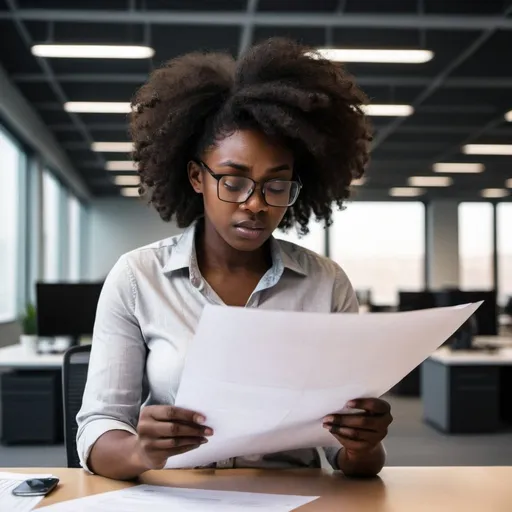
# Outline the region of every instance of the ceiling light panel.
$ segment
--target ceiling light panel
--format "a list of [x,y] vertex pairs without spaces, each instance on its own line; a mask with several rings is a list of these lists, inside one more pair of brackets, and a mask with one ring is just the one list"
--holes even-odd
[[487,189],[483,189],[480,193],[482,197],[487,198],[502,198],[508,196],[510,192],[509,191],[505,189],[495,188],[488,188]]
[[128,197],[140,197],[139,191],[138,187],[132,187],[130,188],[122,188],[121,191],[120,191],[123,196]]
[[452,185],[453,181],[451,177],[435,176],[413,176],[408,179],[408,184],[415,187],[446,187]]
[[139,186],[140,184],[140,177],[138,176],[128,175],[124,176],[120,175],[121,176],[115,176],[114,178],[114,182],[116,185],[123,186]]
[[342,62],[379,63],[389,63],[416,64],[428,62],[434,57],[433,51],[417,49],[360,49],[324,48],[317,50],[323,57],[333,61]]
[[394,187],[389,190],[389,195],[395,197],[415,197],[423,195],[426,191],[422,188],[404,187]]
[[440,173],[480,173],[485,170],[485,166],[481,163],[457,163],[441,162],[433,165],[433,171]]
[[371,116],[384,116],[403,117],[412,115],[414,113],[414,109],[411,105],[401,104],[372,104],[368,105],[364,105],[361,107],[365,114]]
[[129,102],[75,102],[71,101],[64,104],[64,108],[67,112],[84,113],[117,113],[119,114],[131,112],[131,107]]
[[468,144],[462,147],[463,153],[473,155],[512,155],[512,144]]
[[102,59],[147,59],[154,56],[154,49],[147,46],[123,45],[89,45],[85,44],[77,45],[55,44],[41,44],[32,46],[31,50],[33,55],[40,57],[51,58],[79,58]]
[[99,152],[117,152],[128,153],[133,151],[133,144],[130,142],[94,142],[91,147],[92,151]]
[[119,161],[107,161],[105,167],[106,170],[111,171],[136,171],[137,167],[136,163],[130,160],[121,160]]

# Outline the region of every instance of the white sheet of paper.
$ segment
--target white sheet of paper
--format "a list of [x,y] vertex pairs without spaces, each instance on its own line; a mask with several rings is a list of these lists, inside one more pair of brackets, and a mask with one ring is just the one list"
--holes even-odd
[[215,432],[208,443],[190,452],[169,458],[165,467],[172,468],[200,466],[232,457],[268,453],[309,447],[336,446],[338,441],[322,427],[322,418],[329,414],[340,412],[350,399],[381,396],[424,360],[456,331],[476,310],[481,303],[408,312],[367,314],[331,314],[276,311],[208,305],[204,310],[189,350],[175,404],[202,413]]
[[319,497],[250,493],[225,491],[179,488],[144,485],[64,502],[43,509],[49,512],[137,512],[148,510],[155,512],[167,512],[173,510],[182,512],[206,512],[210,511],[235,512],[241,512],[251,510],[263,510],[267,512],[288,512],[314,500]]
[[43,498],[42,496],[34,497],[20,497],[12,495],[12,490],[25,480],[32,478],[46,478],[52,476],[47,474],[23,474],[7,472],[0,472],[0,511],[4,512],[28,512],[35,508],[36,506]]

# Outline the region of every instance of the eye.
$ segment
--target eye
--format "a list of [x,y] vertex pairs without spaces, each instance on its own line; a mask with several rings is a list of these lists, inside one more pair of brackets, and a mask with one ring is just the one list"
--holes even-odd
[[223,187],[229,191],[237,192],[245,189],[249,185],[246,179],[242,177],[232,176],[224,176],[222,183]]

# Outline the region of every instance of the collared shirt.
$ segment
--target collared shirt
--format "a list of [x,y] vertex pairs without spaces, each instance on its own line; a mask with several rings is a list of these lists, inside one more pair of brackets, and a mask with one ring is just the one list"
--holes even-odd
[[[124,430],[135,434],[141,407],[145,405],[174,405],[186,354],[204,306],[209,303],[224,304],[200,273],[195,252],[195,223],[181,235],[166,239],[123,255],[109,273],[103,287],[97,310],[88,375],[82,407],[78,415],[77,447],[82,466],[88,470],[87,461],[93,445],[100,436],[111,430]],[[358,312],[357,299],[348,278],[339,266],[331,260],[294,244],[272,238],[270,240],[272,266],[263,276],[248,300],[246,307],[279,310],[322,312]],[[251,457],[240,457],[217,462],[216,467],[264,467],[269,468],[320,467],[320,455],[316,447]],[[336,468],[337,448],[324,448],[328,461]]]

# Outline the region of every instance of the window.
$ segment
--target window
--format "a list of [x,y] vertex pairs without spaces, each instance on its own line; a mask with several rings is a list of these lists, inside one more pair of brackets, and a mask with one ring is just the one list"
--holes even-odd
[[68,216],[69,220],[68,225],[69,231],[68,235],[69,251],[69,263],[68,267],[69,273],[68,278],[73,281],[77,281],[80,279],[81,259],[81,206],[79,201],[73,196],[69,194],[68,201]]
[[54,176],[48,171],[44,171],[43,176],[43,225],[44,247],[44,281],[57,281],[61,277],[60,272],[60,207],[61,203],[60,192],[61,194],[60,185]]
[[0,323],[14,320],[17,315],[18,298],[17,277],[19,270],[17,266],[18,260],[18,239],[17,235],[19,225],[18,196],[20,192],[20,174],[23,157],[22,152],[10,137],[0,129],[0,220]]
[[505,305],[509,297],[512,297],[512,203],[500,203],[497,207],[498,263],[499,274],[498,277],[498,285],[499,303]]
[[344,269],[356,290],[371,290],[371,302],[377,304],[390,305],[398,303],[398,290],[420,290],[424,288],[425,238],[425,206],[419,202],[356,202],[348,204],[346,210],[335,212],[330,230],[330,256]]
[[276,238],[288,241],[304,247],[321,255],[325,255],[325,231],[323,222],[319,222],[313,219],[309,222],[309,233],[305,236],[300,237],[297,233],[296,227],[292,227],[285,233],[281,231],[277,231],[273,234]]
[[492,256],[493,252],[493,208],[490,203],[482,202],[475,203],[468,202],[460,204],[458,213],[459,221],[459,260],[460,288],[467,290],[491,290],[493,286]]

